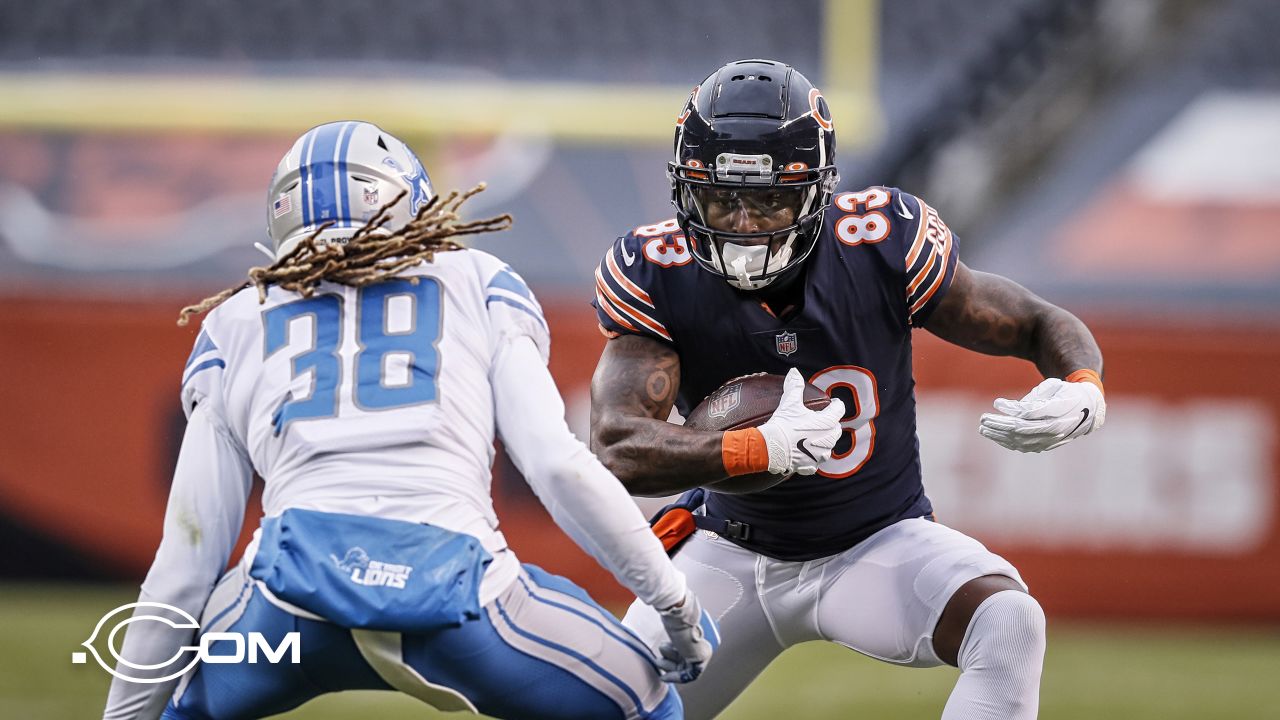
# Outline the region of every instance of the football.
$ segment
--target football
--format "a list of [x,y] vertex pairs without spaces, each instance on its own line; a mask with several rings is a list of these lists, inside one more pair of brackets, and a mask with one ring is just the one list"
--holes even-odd
[[[781,400],[784,376],[765,373],[759,373],[730,380],[709,395],[690,412],[685,422],[685,426],[700,430],[719,431],[737,430],[760,426],[770,418]],[[777,475],[765,472],[733,477],[703,486],[708,490],[731,494],[746,494],[761,491],[785,481],[791,475]],[[804,405],[813,410],[821,410],[830,403],[830,399],[822,390],[811,384],[806,384],[803,395]]]

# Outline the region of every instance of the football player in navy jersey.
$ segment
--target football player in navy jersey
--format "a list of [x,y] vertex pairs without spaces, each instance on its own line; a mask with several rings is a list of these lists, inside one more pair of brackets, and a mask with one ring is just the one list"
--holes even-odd
[[[634,495],[661,496],[682,492],[701,532],[687,533],[675,559],[723,631],[722,661],[682,691],[689,719],[715,717],[785,648],[811,639],[832,641],[890,663],[921,667],[951,664],[962,672],[941,716],[947,720],[1035,718],[1045,643],[1045,616],[1014,567],[973,539],[936,521],[922,482],[916,428],[910,332],[917,327],[977,352],[1030,359],[1046,379],[1019,401],[1001,399],[979,420],[979,433],[1009,449],[1032,453],[1051,449],[1101,427],[1105,417],[1100,350],[1082,321],[1005,278],[972,270],[959,261],[957,239],[932,207],[908,193],[884,186],[836,195],[835,131],[825,99],[800,72],[775,61],[749,60],[726,64],[695,87],[677,120],[671,175],[676,218],[636,229],[615,242],[597,268],[595,307],[608,342],[593,379],[592,440],[594,450]],[[685,414],[730,378],[761,371],[789,375],[778,411],[760,428],[723,432],[695,430],[666,422],[673,405]],[[652,609],[636,603],[625,622],[656,646],[662,627]],[[845,401],[815,412],[801,405],[801,377]],[[733,478],[766,471],[791,478],[763,491],[741,494]]]

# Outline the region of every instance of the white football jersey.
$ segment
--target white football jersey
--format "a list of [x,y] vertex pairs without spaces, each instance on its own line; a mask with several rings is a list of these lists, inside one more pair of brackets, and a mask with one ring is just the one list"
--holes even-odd
[[213,403],[265,483],[263,506],[268,517],[293,507],[425,522],[478,537],[492,550],[497,524],[489,492],[494,451],[494,398],[489,376],[494,354],[506,335],[531,337],[546,363],[550,338],[541,308],[523,280],[499,259],[478,250],[438,252],[434,260],[403,272],[398,279],[357,288],[323,282],[310,298],[273,286],[261,305],[256,288],[246,288],[208,314],[184,373],[182,399],[188,415],[197,403]]

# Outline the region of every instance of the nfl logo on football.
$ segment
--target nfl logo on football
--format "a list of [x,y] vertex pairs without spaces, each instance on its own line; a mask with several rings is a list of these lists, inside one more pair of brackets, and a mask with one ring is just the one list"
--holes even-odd
[[784,356],[789,356],[798,350],[797,333],[784,331],[775,336],[777,352]]
[[725,416],[739,405],[741,397],[741,384],[734,384],[709,399],[709,416],[715,418],[721,418]]

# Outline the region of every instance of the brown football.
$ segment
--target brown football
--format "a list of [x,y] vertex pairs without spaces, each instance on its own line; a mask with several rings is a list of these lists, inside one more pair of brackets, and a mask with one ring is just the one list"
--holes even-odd
[[[784,376],[775,374],[759,373],[730,380],[706,397],[686,418],[685,425],[695,429],[715,431],[738,430],[761,425],[771,417],[781,399]],[[729,494],[746,494],[760,491],[781,483],[791,476],[762,472],[734,477],[705,485],[706,489]],[[805,407],[820,411],[830,403],[829,397],[813,384],[806,384],[803,395]]]

